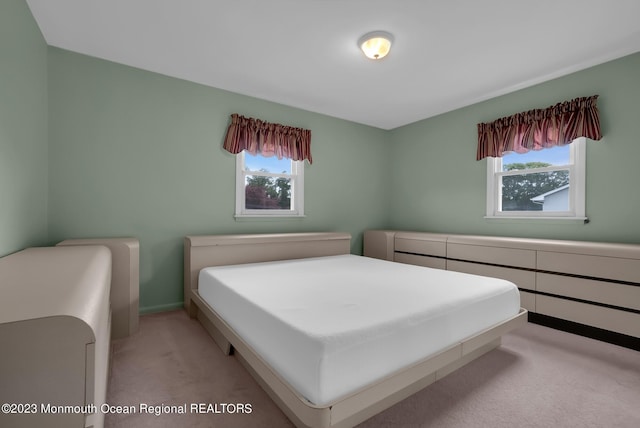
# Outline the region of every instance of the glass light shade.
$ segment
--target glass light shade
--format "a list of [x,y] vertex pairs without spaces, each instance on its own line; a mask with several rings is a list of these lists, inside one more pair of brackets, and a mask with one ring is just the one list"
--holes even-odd
[[389,53],[393,39],[392,35],[386,32],[378,31],[375,32],[367,33],[358,40],[358,45],[366,56],[371,59],[377,60],[385,57]]

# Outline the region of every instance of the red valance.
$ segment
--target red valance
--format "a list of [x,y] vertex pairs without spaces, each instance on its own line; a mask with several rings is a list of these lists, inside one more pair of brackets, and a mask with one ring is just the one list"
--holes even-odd
[[312,161],[310,148],[311,140],[311,130],[270,123],[257,119],[245,117],[234,113],[231,117],[232,121],[228,128],[223,148],[231,153],[237,154],[244,150],[254,155],[259,154],[266,157],[275,156],[279,159],[286,158],[296,161],[307,160],[311,165]]
[[602,136],[600,126],[599,112],[596,104],[598,95],[588,97],[578,98],[551,106],[545,109],[537,109],[498,119],[490,123],[478,123],[478,137],[477,160],[481,160],[487,156],[500,157],[506,152],[526,153],[530,150],[535,150],[568,144],[577,138],[584,137],[594,140],[600,140]]

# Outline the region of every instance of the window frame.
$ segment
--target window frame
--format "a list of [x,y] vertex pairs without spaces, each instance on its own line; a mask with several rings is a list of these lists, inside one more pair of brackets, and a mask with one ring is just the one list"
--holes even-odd
[[[578,220],[583,221],[587,220],[585,208],[586,202],[586,138],[580,137],[570,142],[570,157],[569,164],[522,171],[502,171],[502,157],[487,157],[486,219],[531,219]],[[501,177],[511,175],[521,175],[529,173],[555,171],[568,169],[570,182],[569,191],[569,211],[502,211],[500,206],[502,200]]]
[[[247,170],[245,164],[246,151],[244,150],[236,155],[236,197],[235,218],[265,218],[288,217],[304,217],[304,161],[298,161],[290,160],[291,164],[291,173],[271,173]],[[246,177],[254,175],[289,178],[291,186],[291,194],[290,198],[291,204],[290,209],[286,210],[282,209],[246,209],[246,193],[245,189]]]

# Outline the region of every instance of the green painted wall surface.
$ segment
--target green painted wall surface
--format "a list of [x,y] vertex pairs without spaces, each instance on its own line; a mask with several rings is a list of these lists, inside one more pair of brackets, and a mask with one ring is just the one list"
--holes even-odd
[[47,46],[24,0],[1,0],[0,5],[0,257],[28,246],[41,245],[46,242],[47,234]]
[[[398,229],[454,233],[640,243],[640,226],[637,219],[640,207],[640,54],[635,54],[538,85],[393,130],[390,134],[392,174],[392,207],[390,227]],[[543,108],[569,99],[599,94],[598,104],[604,138],[599,141],[587,141],[587,178],[586,211],[590,220],[588,224],[563,222],[558,220],[549,222],[520,220],[485,220],[486,160],[476,162],[477,124],[535,108]]]
[[[183,236],[190,234],[243,233],[316,231],[346,231],[354,236],[352,252],[361,251],[363,229],[387,226],[388,213],[385,197],[389,191],[387,163],[388,132],[228,92],[49,47],[50,183],[50,238],[53,243],[66,238],[133,236],[139,238],[141,247],[140,305],[143,312],[174,308],[182,302]],[[305,219],[237,221],[233,218],[235,204],[235,157],[221,149],[230,114],[235,113],[312,130],[313,165],[305,165]]]

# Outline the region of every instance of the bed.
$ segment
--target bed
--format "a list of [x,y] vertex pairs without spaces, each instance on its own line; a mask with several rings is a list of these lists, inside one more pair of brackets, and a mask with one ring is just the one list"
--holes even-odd
[[352,427],[376,414],[499,345],[502,334],[526,322],[526,311],[520,308],[517,288],[507,281],[384,261],[350,254],[350,235],[341,233],[306,233],[302,234],[191,236],[185,237],[185,307],[192,317],[197,317],[225,353],[234,353],[289,418],[299,427]]

